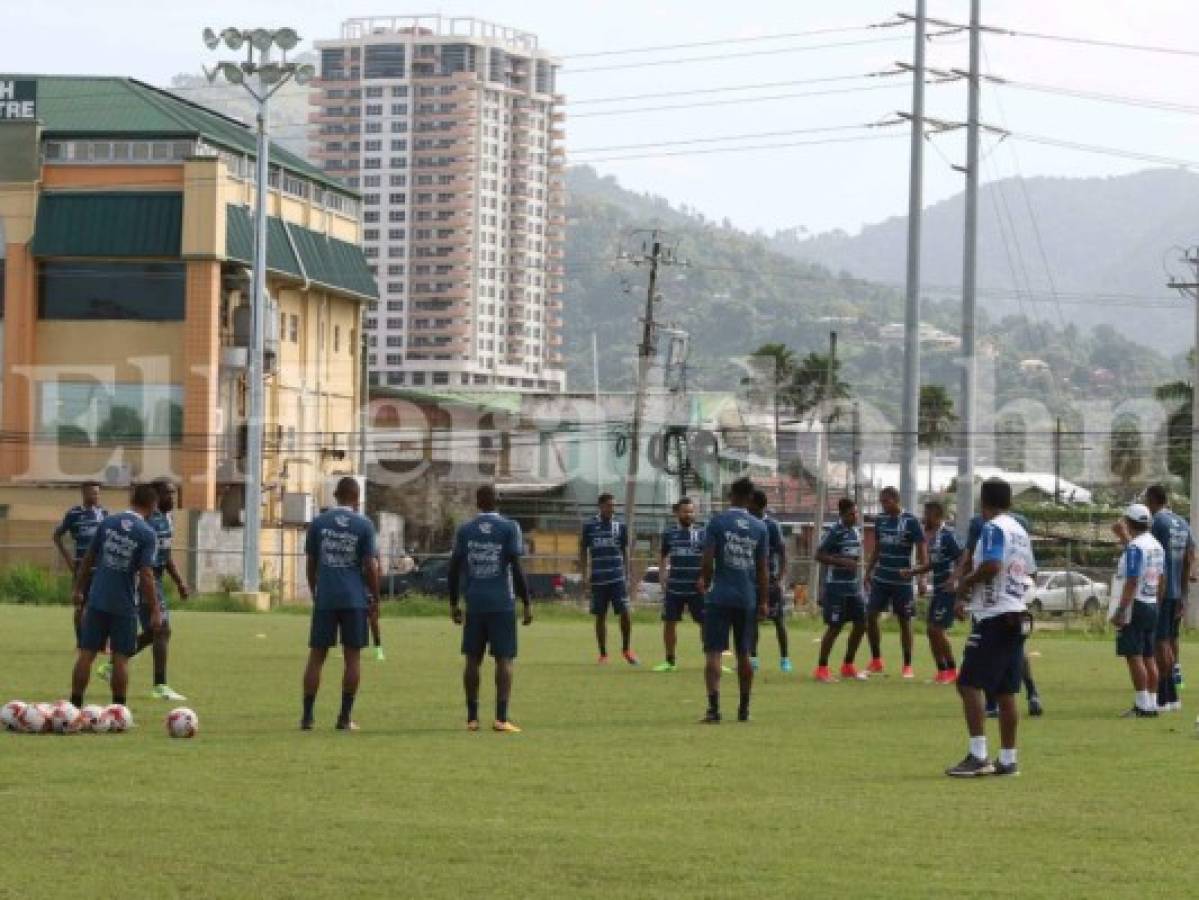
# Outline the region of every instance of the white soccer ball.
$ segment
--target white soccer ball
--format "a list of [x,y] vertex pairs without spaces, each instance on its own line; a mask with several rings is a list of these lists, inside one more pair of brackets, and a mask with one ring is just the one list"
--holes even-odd
[[70,734],[78,732],[82,724],[81,712],[74,705],[67,701],[60,701],[53,705],[50,719],[51,731],[60,734]]
[[103,719],[103,708],[97,705],[86,705],[80,711],[81,731],[89,733],[102,733],[108,731],[108,722]]
[[10,701],[0,708],[0,726],[9,731],[18,731],[22,730],[19,719],[26,706],[25,702],[19,701]]
[[173,710],[167,715],[166,724],[168,735],[173,738],[192,738],[197,734],[199,725],[198,716],[192,709],[180,707]]
[[126,706],[114,704],[106,707],[103,711],[101,718],[108,726],[106,730],[117,733],[124,732],[135,726],[132,715]]
[[49,708],[47,704],[33,703],[26,705],[17,718],[21,731],[25,733],[37,734],[49,731]]

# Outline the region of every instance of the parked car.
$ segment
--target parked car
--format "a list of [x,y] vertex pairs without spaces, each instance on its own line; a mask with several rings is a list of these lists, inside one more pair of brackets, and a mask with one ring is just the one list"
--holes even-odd
[[[449,559],[444,557],[432,557],[423,561],[407,574],[389,574],[382,578],[381,592],[386,597],[402,597],[409,593],[415,593],[438,597],[449,597],[448,577]],[[564,576],[554,573],[526,573],[526,580],[532,599],[561,599],[565,594],[566,582]]]
[[1036,581],[1028,607],[1033,614],[1048,613],[1060,614],[1070,612],[1094,615],[1106,608],[1110,591],[1107,585],[1093,580],[1079,572],[1053,571],[1043,571],[1038,573]]
[[649,566],[637,586],[636,600],[641,603],[658,603],[662,601],[663,590],[660,581],[660,569],[656,566]]

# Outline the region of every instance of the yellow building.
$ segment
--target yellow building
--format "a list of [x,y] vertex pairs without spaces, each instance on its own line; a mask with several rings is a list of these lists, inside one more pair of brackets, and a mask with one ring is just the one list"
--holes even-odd
[[[237,516],[243,475],[255,137],[243,124],[126,77],[0,76],[0,286],[3,314],[0,474],[0,544],[48,540],[49,523],[76,501],[75,485],[89,477],[114,485],[171,475],[181,483],[182,506],[189,511],[225,510],[227,523]],[[374,276],[360,248],[359,197],[292,154],[275,147],[271,156],[268,265],[269,317],[264,486],[264,547],[279,548],[279,560],[291,554],[307,508],[322,506],[329,478],[356,472],[363,305],[377,297]],[[107,506],[120,508],[126,499],[108,492]],[[182,530],[197,516],[180,515]]]

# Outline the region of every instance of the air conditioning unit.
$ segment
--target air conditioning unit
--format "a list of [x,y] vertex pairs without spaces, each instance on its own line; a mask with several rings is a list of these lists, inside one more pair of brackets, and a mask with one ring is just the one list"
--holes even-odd
[[305,525],[311,522],[315,514],[315,504],[313,494],[298,492],[285,492],[282,497],[282,520],[285,525]]
[[[333,475],[325,478],[320,501],[321,509],[327,509],[337,505],[337,501],[334,495],[338,482],[348,475]],[[347,477],[353,477],[359,484],[360,508],[365,508],[366,490],[366,480],[365,476],[351,474]]]
[[133,474],[132,465],[127,463],[109,465],[105,467],[104,476],[104,481],[107,486],[126,487],[132,484]]

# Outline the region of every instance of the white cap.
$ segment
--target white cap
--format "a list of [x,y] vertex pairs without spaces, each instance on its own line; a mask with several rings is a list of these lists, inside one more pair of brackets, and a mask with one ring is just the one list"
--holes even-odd
[[1152,515],[1148,507],[1142,504],[1134,503],[1127,508],[1124,515],[1126,519],[1135,523],[1148,526],[1152,524]]

